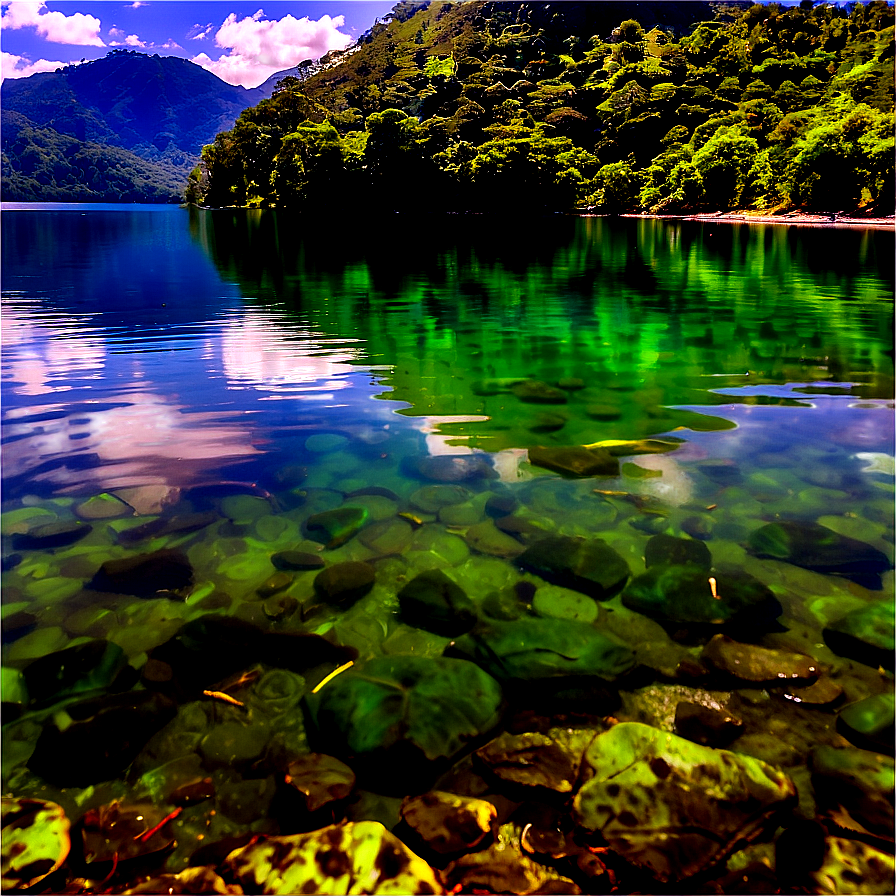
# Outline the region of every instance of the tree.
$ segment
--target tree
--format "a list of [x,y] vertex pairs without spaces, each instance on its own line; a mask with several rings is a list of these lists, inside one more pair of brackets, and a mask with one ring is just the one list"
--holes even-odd
[[711,204],[725,209],[736,207],[746,182],[748,173],[759,150],[757,141],[751,137],[743,136],[736,126],[721,126],[703,147],[694,153],[693,164],[702,179],[707,201]]

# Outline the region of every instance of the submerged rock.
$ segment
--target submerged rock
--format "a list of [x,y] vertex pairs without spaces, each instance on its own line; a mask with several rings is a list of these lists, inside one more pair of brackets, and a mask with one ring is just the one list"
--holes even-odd
[[179,592],[193,584],[193,569],[186,555],[179,550],[163,549],[155,552],[117,560],[105,561],[88,586],[98,591],[132,595],[140,598],[170,597],[174,599],[183,599]]
[[871,696],[843,708],[838,715],[838,728],[844,736],[859,747],[892,754],[894,749],[894,720],[896,716],[894,712],[894,694],[890,692]]
[[171,535],[179,535],[200,530],[218,521],[220,517],[213,511],[182,514],[164,518],[159,518],[129,529],[125,529],[117,534],[117,540],[119,544],[128,545],[153,537],[165,537]]
[[513,537],[500,529],[493,520],[489,519],[469,527],[465,536],[465,541],[473,550],[483,554],[504,558],[510,558],[517,557],[524,549],[522,544]]
[[650,538],[647,543],[644,554],[645,565],[648,569],[653,566],[664,564],[681,565],[692,564],[708,571],[712,565],[712,559],[709,549],[702,541],[691,538],[680,538],[665,534],[657,534]]
[[471,851],[481,847],[486,839],[493,837],[496,826],[497,812],[494,805],[486,800],[439,791],[430,791],[422,794],[405,798],[401,806],[401,818],[427,848],[442,856]]
[[272,554],[271,561],[275,568],[284,571],[321,570],[325,565],[325,561],[320,555],[306,551],[292,550],[286,550]]
[[333,894],[343,892],[363,892],[367,894],[441,894],[445,892],[435,871],[377,821],[358,821],[329,826],[317,831],[289,836],[267,837],[231,852],[225,860],[225,866],[247,892],[262,894]]
[[599,600],[606,600],[622,589],[630,574],[630,569],[622,556],[600,539],[588,539],[570,536],[551,536],[532,543],[515,561],[520,568],[533,573],[553,584],[579,591]]
[[472,628],[477,618],[474,604],[461,587],[438,568],[420,574],[405,585],[397,594],[403,617],[410,625],[449,637],[461,634]]
[[473,492],[463,486],[455,485],[431,485],[421,487],[412,493],[409,500],[413,507],[426,513],[436,513],[444,507],[465,503],[473,497]]
[[368,510],[363,507],[344,506],[335,509],[315,514],[309,517],[305,524],[306,529],[311,538],[325,544],[327,548],[333,548],[342,545],[358,532],[364,525],[368,518]]
[[608,452],[600,448],[591,449],[581,446],[568,446],[552,447],[536,446],[528,449],[528,458],[530,464],[566,475],[577,477],[614,476],[619,475],[619,461]]
[[301,796],[305,811],[312,813],[329,804],[346,799],[354,789],[356,778],[351,768],[334,757],[318,753],[309,753],[290,762],[286,772],[286,784]]
[[685,880],[722,860],[736,845],[757,836],[775,815],[796,803],[796,791],[792,782],[775,768],[753,758],[699,745],[643,723],[620,723],[594,739],[585,752],[584,760],[590,776],[574,799],[574,811],[580,825],[588,830],[599,831],[612,850],[634,865],[646,870],[662,883]]
[[781,683],[785,681],[800,680],[806,682],[816,679],[820,672],[817,662],[810,657],[782,650],[771,649],[735,641],[722,634],[713,637],[703,649],[702,658],[709,661],[716,668],[744,681],[759,683]]
[[332,565],[318,574],[314,580],[314,591],[328,603],[340,606],[349,606],[371,591],[375,582],[375,570],[370,564],[360,561],[347,561]]
[[682,701],[676,705],[674,721],[675,730],[678,735],[698,744],[713,747],[721,747],[726,746],[739,736],[743,728],[743,722],[723,710],[692,702]]
[[117,518],[133,512],[132,508],[121,499],[111,494],[104,493],[92,497],[75,505],[72,510],[80,519],[92,521]]
[[747,573],[731,573],[708,576],[706,571],[692,565],[658,564],[631,581],[623,593],[622,600],[625,606],[659,621],[672,634],[681,629],[695,630],[698,634],[714,630],[729,629],[735,633],[763,631],[772,628],[783,609],[769,588]]
[[881,666],[892,669],[896,647],[896,632],[893,627],[896,616],[896,602],[891,597],[859,608],[832,622],[824,628],[823,635],[826,643],[836,653],[873,666]]
[[13,533],[12,538],[12,545],[16,550],[50,549],[72,545],[89,534],[92,530],[92,525],[79,521],[73,520],[45,523],[34,527],[23,533]]
[[837,533],[819,524],[788,521],[780,521],[763,526],[751,533],[749,538],[750,550],[759,557],[783,560],[804,568],[823,573],[841,575],[863,584],[872,584],[879,588],[879,581],[874,581],[878,575],[892,568],[893,564],[885,554],[868,544]]
[[568,400],[566,393],[560,389],[551,386],[539,380],[526,380],[510,386],[510,391],[521,401],[526,403],[549,404],[565,404]]
[[873,752],[855,749],[840,749],[822,744],[812,750],[810,761],[813,788],[818,806],[836,812],[844,809],[853,820],[880,837],[892,837],[894,822],[894,788],[896,781],[893,758]]
[[634,654],[628,645],[588,624],[560,618],[522,618],[507,621],[490,620],[479,624],[474,630],[459,638],[446,648],[446,655],[459,656],[473,661],[503,683],[526,682],[567,677],[592,676],[611,682],[635,665]]
[[475,756],[493,774],[504,781],[520,785],[543,788],[559,793],[571,793],[576,787],[584,751],[598,733],[592,729],[553,728],[546,732],[528,732],[520,734],[504,733],[477,751]]
[[522,851],[518,836],[511,823],[500,827],[497,842],[485,849],[462,856],[449,864],[443,873],[447,885],[452,889],[448,892],[477,893],[512,893],[518,896],[530,896],[553,893],[574,896],[582,891],[572,880],[560,876],[554,869],[535,861]]

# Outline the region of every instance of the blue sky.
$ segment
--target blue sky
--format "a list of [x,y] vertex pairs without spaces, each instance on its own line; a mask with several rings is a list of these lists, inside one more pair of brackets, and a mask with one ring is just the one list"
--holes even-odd
[[129,47],[148,54],[176,55],[196,62],[230,83],[253,88],[274,74],[309,58],[317,58],[330,50],[344,48],[372,25],[376,18],[388,14],[396,0],[327,0],[323,2],[288,2],[284,0],[250,0],[186,2],[179,0],[66,0],[2,0],[2,19],[0,23],[3,78],[23,77],[83,60],[98,59],[116,47]]

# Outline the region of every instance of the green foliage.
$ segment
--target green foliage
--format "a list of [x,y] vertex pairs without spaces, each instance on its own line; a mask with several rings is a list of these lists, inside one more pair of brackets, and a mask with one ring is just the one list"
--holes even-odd
[[[856,8],[688,5],[687,14],[670,3],[661,28],[651,5],[639,7],[639,20],[612,21],[608,4],[568,3],[554,13],[545,4],[505,5],[478,0],[456,3],[411,4],[365,34],[353,51],[321,65],[301,81],[283,80],[274,96],[245,113],[236,126],[204,151],[202,172],[190,181],[190,194],[212,204],[286,205],[309,209],[347,201],[394,209],[416,207],[420,185],[445,210],[568,210],[586,204],[607,212],[798,205],[819,209],[829,188],[840,209],[872,204],[880,211],[892,206],[892,134],[885,129],[892,108],[893,9],[878,0]],[[861,109],[851,126],[844,131],[845,120]],[[844,165],[851,169],[833,185]]]

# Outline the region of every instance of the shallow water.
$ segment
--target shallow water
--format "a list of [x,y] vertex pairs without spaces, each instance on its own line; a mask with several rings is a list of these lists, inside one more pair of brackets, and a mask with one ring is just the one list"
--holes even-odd
[[[771,588],[783,607],[782,624],[814,644],[823,623],[892,593],[893,570],[871,584],[750,556],[745,548],[750,532],[775,519],[820,523],[893,556],[893,280],[892,233],[785,226],[556,217],[524,221],[468,217],[298,222],[272,212],[187,210],[173,207],[55,207],[7,210],[3,221],[2,394],[4,618],[19,622],[4,640],[4,665],[20,670],[35,658],[98,637],[120,645],[135,670],[185,622],[213,611],[284,631],[311,631],[358,650],[360,661],[385,654],[439,656],[448,639],[405,624],[394,596],[403,584],[425,569],[443,568],[476,602],[533,576],[518,571],[506,540],[471,537],[491,494],[511,495],[521,518],[551,534],[600,536],[639,574],[648,537],[661,531],[705,540],[715,562],[745,568]],[[326,561],[371,560],[377,572],[374,589],[349,608],[333,609],[315,597],[313,572],[296,573],[272,610],[257,591],[274,574],[271,555],[294,548],[319,553]],[[192,583],[175,595],[149,600],[85,588],[104,562],[164,548],[183,550],[192,565]],[[565,478],[527,462],[527,449],[659,437],[679,440],[674,451],[624,456],[620,476]],[[418,490],[453,475],[421,476],[421,458],[471,454],[485,460],[489,475],[460,482],[469,492],[453,511],[427,506]],[[44,718],[31,707],[5,734],[4,794],[49,792],[25,765]],[[106,493],[131,503],[90,520],[91,532],[68,546],[20,547],[13,540],[42,523],[84,519],[86,499]],[[364,526],[337,544],[307,528],[310,516],[345,505],[365,508]],[[188,512],[215,514],[203,528],[126,543],[121,534],[154,518]],[[597,615],[568,597],[541,612],[592,621]]]

